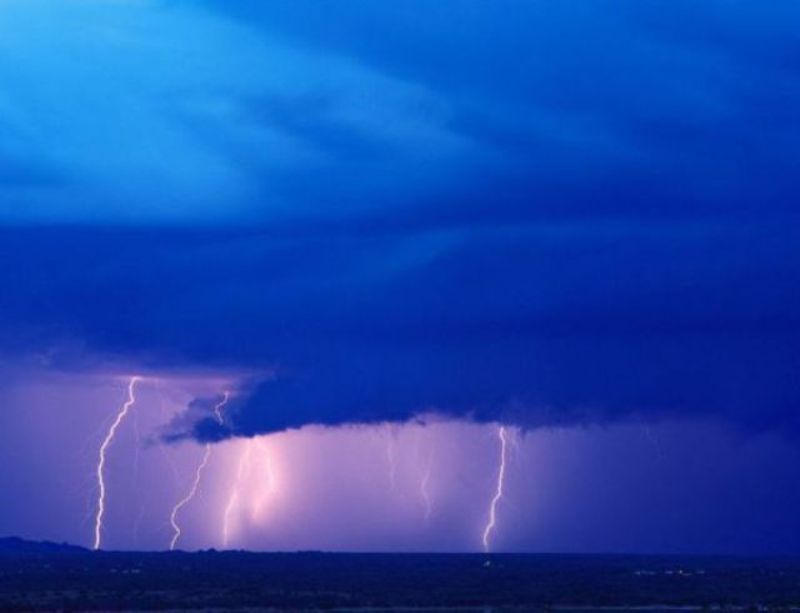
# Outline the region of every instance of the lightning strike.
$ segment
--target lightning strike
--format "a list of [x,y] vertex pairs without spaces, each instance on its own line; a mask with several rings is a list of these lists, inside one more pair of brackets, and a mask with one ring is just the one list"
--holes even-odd
[[[170,551],[174,550],[182,533],[178,520],[178,516],[181,509],[191,501],[197,494],[202,477],[202,474],[208,463],[212,454],[212,447],[210,443],[206,443],[204,447],[204,453],[201,460],[197,467],[192,485],[189,491],[173,508],[170,517],[170,523],[173,529],[173,536],[170,543]],[[221,426],[223,423],[222,409],[228,401],[230,395],[226,390],[223,395],[223,399],[215,405],[213,411]]]
[[254,521],[260,517],[267,500],[276,490],[275,476],[270,451],[268,446],[264,440],[259,440],[260,456],[260,463],[264,472],[265,481],[266,487],[262,486],[259,494],[253,506],[251,515]]
[[429,485],[431,474],[431,466],[429,462],[423,475],[420,485],[420,492],[423,502],[425,510],[424,519],[428,521],[432,512],[432,502],[429,490]]
[[171,513],[170,522],[174,532],[170,545],[170,551],[174,550],[182,533],[178,520],[178,515],[181,509],[193,499],[198,491],[203,471],[208,464],[211,454],[211,445],[207,443],[204,449],[204,453],[201,461],[196,470],[194,479],[189,492],[176,504]]
[[234,487],[225,509],[223,520],[223,545],[227,547],[230,535],[230,525],[234,510],[238,507],[244,475],[250,468],[251,461],[254,444],[252,439],[247,441],[245,449],[240,458],[237,471],[237,475]]
[[397,470],[395,454],[395,447],[394,434],[390,426],[387,432],[387,438],[386,455],[389,471],[389,479],[390,489],[393,493],[396,490]]
[[135,387],[142,377],[132,376],[128,385],[128,398],[121,408],[108,431],[99,451],[99,458],[96,470],[97,482],[99,490],[95,520],[95,530],[93,548],[95,550],[99,550],[101,546],[103,522],[105,511],[106,488],[104,471],[105,467],[107,450],[115,438],[118,429],[131,409],[135,402]]
[[507,440],[505,426],[499,426],[497,433],[500,443],[500,461],[495,493],[491,501],[489,509],[489,517],[482,536],[483,549],[487,554],[490,550],[490,538],[496,526],[497,520],[497,506],[503,495],[503,490],[505,475],[506,464]]
[[220,425],[224,425],[224,419],[222,409],[227,403],[229,399],[229,392],[224,390],[222,401],[217,404],[213,409],[216,417]]

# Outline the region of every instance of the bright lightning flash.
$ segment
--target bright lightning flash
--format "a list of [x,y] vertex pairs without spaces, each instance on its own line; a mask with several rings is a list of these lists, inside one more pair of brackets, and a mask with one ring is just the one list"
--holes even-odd
[[250,469],[254,445],[254,441],[251,439],[246,442],[244,453],[240,456],[234,487],[225,509],[223,520],[223,544],[226,548],[229,542],[231,521],[234,511],[238,507],[245,474]]
[[254,503],[251,513],[252,519],[257,521],[261,516],[268,497],[275,493],[276,487],[276,481],[270,451],[265,441],[261,439],[259,440],[260,458],[260,462],[264,476],[266,477],[266,486],[260,487],[260,492]]
[[[178,515],[181,509],[186,505],[194,498],[198,491],[202,476],[202,474],[208,463],[212,454],[212,447],[210,443],[206,443],[204,449],[204,454],[196,470],[192,485],[185,497],[176,504],[171,513],[170,522],[174,532],[170,545],[170,551],[174,550],[182,533],[178,520]],[[222,399],[214,408],[215,415],[221,425],[223,424],[222,409],[228,401],[229,397],[229,393],[225,391]]]
[[490,504],[488,521],[483,532],[482,540],[484,551],[488,553],[490,550],[490,538],[496,526],[497,520],[497,506],[503,495],[503,491],[505,476],[507,453],[507,443],[506,430],[504,426],[499,426],[497,433],[500,443],[500,461],[495,493]]
[[259,522],[262,518],[269,498],[277,492],[276,476],[269,447],[263,437],[248,439],[240,456],[234,485],[224,511],[223,522],[223,544],[226,548],[230,541],[232,527],[236,525],[234,520],[240,520],[243,510],[249,510],[249,520],[253,522]]
[[105,511],[106,486],[105,481],[105,467],[107,450],[115,438],[117,430],[128,414],[135,402],[135,386],[142,378],[134,375],[130,380],[128,386],[128,398],[121,408],[111,426],[99,450],[99,459],[96,470],[97,480],[99,491],[95,521],[95,533],[93,547],[94,550],[99,550],[101,545],[103,522]]

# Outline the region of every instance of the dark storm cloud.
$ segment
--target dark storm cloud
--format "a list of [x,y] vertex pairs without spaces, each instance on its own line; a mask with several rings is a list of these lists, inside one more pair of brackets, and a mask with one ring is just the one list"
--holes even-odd
[[4,345],[24,345],[34,339],[82,339],[92,350],[158,368],[189,366],[274,369],[275,375],[262,384],[251,384],[226,413],[230,420],[223,431],[201,418],[196,433],[204,437],[272,431],[307,424],[404,420],[428,411],[529,425],[606,421],[631,415],[717,415],[751,428],[795,428],[796,378],[800,352],[792,339],[797,326],[795,281],[800,267],[800,253],[792,228],[725,228],[657,225],[614,227],[556,225],[489,231],[399,235],[275,236],[268,231],[42,230],[4,230],[1,257],[17,265],[4,267],[3,322]]
[[[39,195],[24,208],[0,205],[5,216],[25,223],[0,229],[0,344],[7,355],[44,351],[55,366],[76,367],[75,356],[57,348],[83,346],[87,353],[156,368],[205,367],[274,371],[269,381],[252,382],[232,406],[225,429],[202,417],[177,424],[180,434],[214,438],[301,426],[408,419],[427,411],[527,425],[599,422],[637,415],[717,415],[750,429],[779,428],[796,432],[800,255],[797,213],[800,87],[793,3],[550,3],[456,3],[183,3],[172,12],[147,4],[126,9],[164,33],[199,70],[188,72],[170,64],[173,47],[124,47],[125,52],[163,60],[148,71],[131,68],[128,80],[82,78],[91,109],[81,109],[78,88],[50,124],[50,137],[73,155],[52,157],[74,181],[75,193]],[[12,113],[24,142],[16,149],[34,150],[37,123]],[[108,54],[101,77],[129,56]],[[108,48],[134,40],[113,36]],[[3,175],[22,176],[6,164]],[[193,32],[207,34],[198,47]]]
[[[323,97],[290,101],[295,113],[277,110],[275,100],[250,101],[248,111],[295,135],[305,127],[305,136],[338,153],[335,165],[300,169],[278,179],[279,190],[293,201],[337,203],[312,208],[313,216],[337,220],[352,212],[348,224],[498,224],[560,219],[745,217],[787,214],[785,193],[797,189],[798,118],[795,101],[800,97],[800,82],[793,51],[800,40],[787,25],[798,13],[789,2],[767,7],[742,2],[732,9],[728,3],[581,3],[576,5],[503,1],[501,10],[482,2],[460,2],[458,8],[408,1],[396,3],[353,2],[344,7],[321,3],[309,7],[290,2],[207,3],[249,26],[308,49],[336,54],[388,76],[418,85],[431,94],[424,117],[437,117],[444,129],[464,143],[456,158],[435,166],[443,177],[455,171],[458,178],[434,185],[420,170],[430,163],[410,151],[392,156],[375,141],[321,122],[328,105]],[[364,162],[364,153],[391,162],[389,169]],[[418,192],[406,191],[422,176],[426,187]],[[302,218],[310,212],[302,205],[291,213]],[[359,176],[358,190],[342,176]],[[369,206],[377,196],[382,206]]]

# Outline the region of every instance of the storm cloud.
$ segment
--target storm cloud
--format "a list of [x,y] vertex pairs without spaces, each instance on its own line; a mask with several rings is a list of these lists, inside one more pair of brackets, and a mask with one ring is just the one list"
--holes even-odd
[[[320,4],[313,10],[291,3],[141,2],[121,6],[82,1],[52,13],[49,2],[7,2],[0,32],[0,76],[7,84],[0,98],[0,348],[6,361],[43,360],[57,368],[84,368],[107,361],[148,369],[208,368],[246,373],[244,393],[234,401],[224,430],[201,418],[183,433],[200,437],[245,436],[314,424],[400,422],[431,413],[526,426],[606,422],[634,416],[712,416],[751,430],[798,431],[800,237],[797,214],[800,88],[795,3],[536,3],[508,1],[501,6],[467,1],[445,10],[423,2]],[[81,22],[81,32],[61,25],[66,15]]]

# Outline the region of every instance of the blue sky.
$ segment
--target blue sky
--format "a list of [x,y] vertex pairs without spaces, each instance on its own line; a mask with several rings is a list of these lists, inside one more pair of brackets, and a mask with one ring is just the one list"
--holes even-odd
[[20,222],[159,223],[265,223],[280,219],[363,219],[421,225],[527,223],[552,219],[636,220],[771,217],[789,214],[782,194],[793,187],[794,106],[798,93],[792,22],[798,9],[791,3],[592,2],[565,5],[543,2],[462,2],[431,7],[425,2],[372,3],[210,2],[10,2],[4,5],[2,126],[3,130],[3,219]]
[[404,422],[424,411],[527,428],[616,424],[628,420],[703,419],[752,435],[769,432],[794,441],[798,433],[800,350],[798,339],[800,101],[799,4],[793,2],[415,1],[382,2],[5,0],[0,6],[0,278],[0,352],[3,362],[85,372],[112,364],[153,370],[246,372],[246,384],[224,431],[211,419],[182,425],[172,436],[211,438],[272,432],[313,424]]

